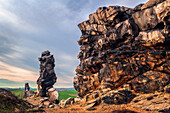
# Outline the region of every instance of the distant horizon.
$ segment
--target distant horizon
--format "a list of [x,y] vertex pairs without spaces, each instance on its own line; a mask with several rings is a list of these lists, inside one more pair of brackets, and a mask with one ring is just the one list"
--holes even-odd
[[57,82],[54,87],[73,87],[73,80],[76,75],[75,70],[79,63],[80,62],[77,56],[80,52],[78,43],[77,42],[81,36],[81,32],[77,25],[82,22],[88,20],[90,14],[94,13],[99,7],[105,7],[118,5],[133,8],[141,3],[146,3],[148,0],[98,0],[0,0],[0,87],[20,87],[24,86],[25,82],[30,82],[30,86],[36,87],[36,81],[39,76],[39,71],[40,65],[38,59],[43,51],[48,50],[54,55],[55,63],[55,71],[57,78]]
[[[5,89],[24,89],[24,87],[17,87],[19,88],[15,87],[14,88],[6,87],[0,87],[0,88]],[[59,88],[57,88],[53,87],[56,89],[76,89],[74,87],[66,88],[61,88],[63,87]],[[30,89],[36,89],[38,88],[34,88],[30,87]]]
[[[5,87],[14,88],[25,87],[25,83],[29,83],[29,86],[33,88],[37,88],[37,86],[36,81],[28,81],[18,82],[12,81],[5,79],[0,79],[0,87]],[[54,85],[54,88],[74,88],[73,83],[57,83],[57,81]]]

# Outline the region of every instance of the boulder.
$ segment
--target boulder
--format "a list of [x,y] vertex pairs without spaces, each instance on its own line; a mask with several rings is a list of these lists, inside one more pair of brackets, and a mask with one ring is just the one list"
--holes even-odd
[[56,89],[54,88],[50,88],[49,90],[48,88],[49,98],[49,102],[57,104],[59,103],[59,95]]
[[58,105],[61,107],[59,108],[64,108],[68,106],[69,105],[71,105],[75,102],[73,97],[69,97],[69,98],[65,100],[63,99],[60,101]]

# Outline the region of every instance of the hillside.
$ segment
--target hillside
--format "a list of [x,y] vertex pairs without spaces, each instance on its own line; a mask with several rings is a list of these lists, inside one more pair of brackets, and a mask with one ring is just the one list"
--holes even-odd
[[13,112],[25,111],[26,109],[30,108],[30,104],[25,101],[21,99],[20,99],[9,91],[4,89],[0,89],[0,113]]

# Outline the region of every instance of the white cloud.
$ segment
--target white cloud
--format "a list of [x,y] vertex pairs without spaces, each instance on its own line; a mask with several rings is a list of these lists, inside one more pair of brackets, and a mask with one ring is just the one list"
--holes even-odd
[[28,80],[29,81],[35,81],[37,79],[38,75],[38,73],[34,72],[21,68],[16,67],[5,63],[0,61],[0,67],[3,67],[3,69],[0,69],[0,79],[7,79],[13,81],[20,81],[20,82]]
[[[40,55],[42,51],[46,50],[50,50],[54,55],[56,67],[55,67],[59,83],[71,83],[75,74],[75,69],[80,61],[76,57],[80,48],[77,43],[81,34],[77,26],[81,22],[87,20],[89,15],[90,14],[96,11],[98,7],[105,6],[113,5],[117,4],[122,5],[134,6],[141,2],[147,0],[105,0],[107,1],[91,0],[44,0],[0,0],[0,65],[4,67],[0,71],[0,78],[6,78],[11,80],[20,81],[29,80],[33,77],[38,77],[39,66],[39,62],[37,59]],[[33,78],[35,79],[31,81],[36,81],[38,78]]]
[[[31,81],[36,83],[37,78],[38,80],[39,75],[38,71],[36,72],[28,70],[21,68],[16,67],[5,63],[0,61],[0,79],[7,79],[9,80],[18,82]],[[64,78],[60,77],[57,77],[57,83],[73,83],[71,82],[70,82],[72,78],[72,77],[65,75],[67,73],[62,74],[64,75]]]
[[74,56],[70,56],[72,55],[65,53],[61,53],[57,55],[58,58],[66,61],[71,61],[75,60]]
[[10,10],[8,10],[13,8],[13,7],[11,2],[5,0],[1,0],[0,3],[0,24],[3,25],[1,24],[5,25],[9,25],[9,27],[13,27],[13,29],[19,30],[21,32],[37,32],[38,29],[33,25],[31,25],[15,14],[15,12],[13,12]]

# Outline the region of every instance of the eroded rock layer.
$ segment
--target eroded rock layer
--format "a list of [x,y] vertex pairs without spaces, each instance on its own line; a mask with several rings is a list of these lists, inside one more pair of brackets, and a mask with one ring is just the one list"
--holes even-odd
[[49,95],[49,91],[47,90],[53,89],[53,85],[55,84],[57,79],[54,69],[55,65],[54,63],[55,61],[53,55],[50,54],[50,51],[47,50],[47,51],[42,52],[40,59],[39,57],[40,65],[40,75],[37,81],[38,89],[37,87],[38,92],[37,96],[38,95],[42,97],[47,97]]
[[25,98],[30,97],[32,96],[31,92],[34,93],[33,91],[30,91],[29,83],[25,83],[25,89],[24,96]]
[[169,89],[165,89],[170,82],[170,59],[169,61],[170,52],[169,41],[170,43],[169,29],[170,11],[169,13],[170,5],[170,0],[159,0],[157,1],[151,0],[145,4],[141,4],[132,9],[132,8],[123,7],[117,6],[101,7],[97,9],[95,13],[89,15],[89,20],[83,22],[78,25],[82,33],[82,35],[77,43],[81,46],[80,49],[81,50],[77,57],[80,59],[80,63],[77,67],[76,72],[76,76],[74,79],[74,86],[80,96],[82,97],[92,91],[109,88],[112,90],[122,87],[126,84],[128,84],[129,88],[137,92],[148,93],[158,91],[162,91],[166,90],[169,91]]

